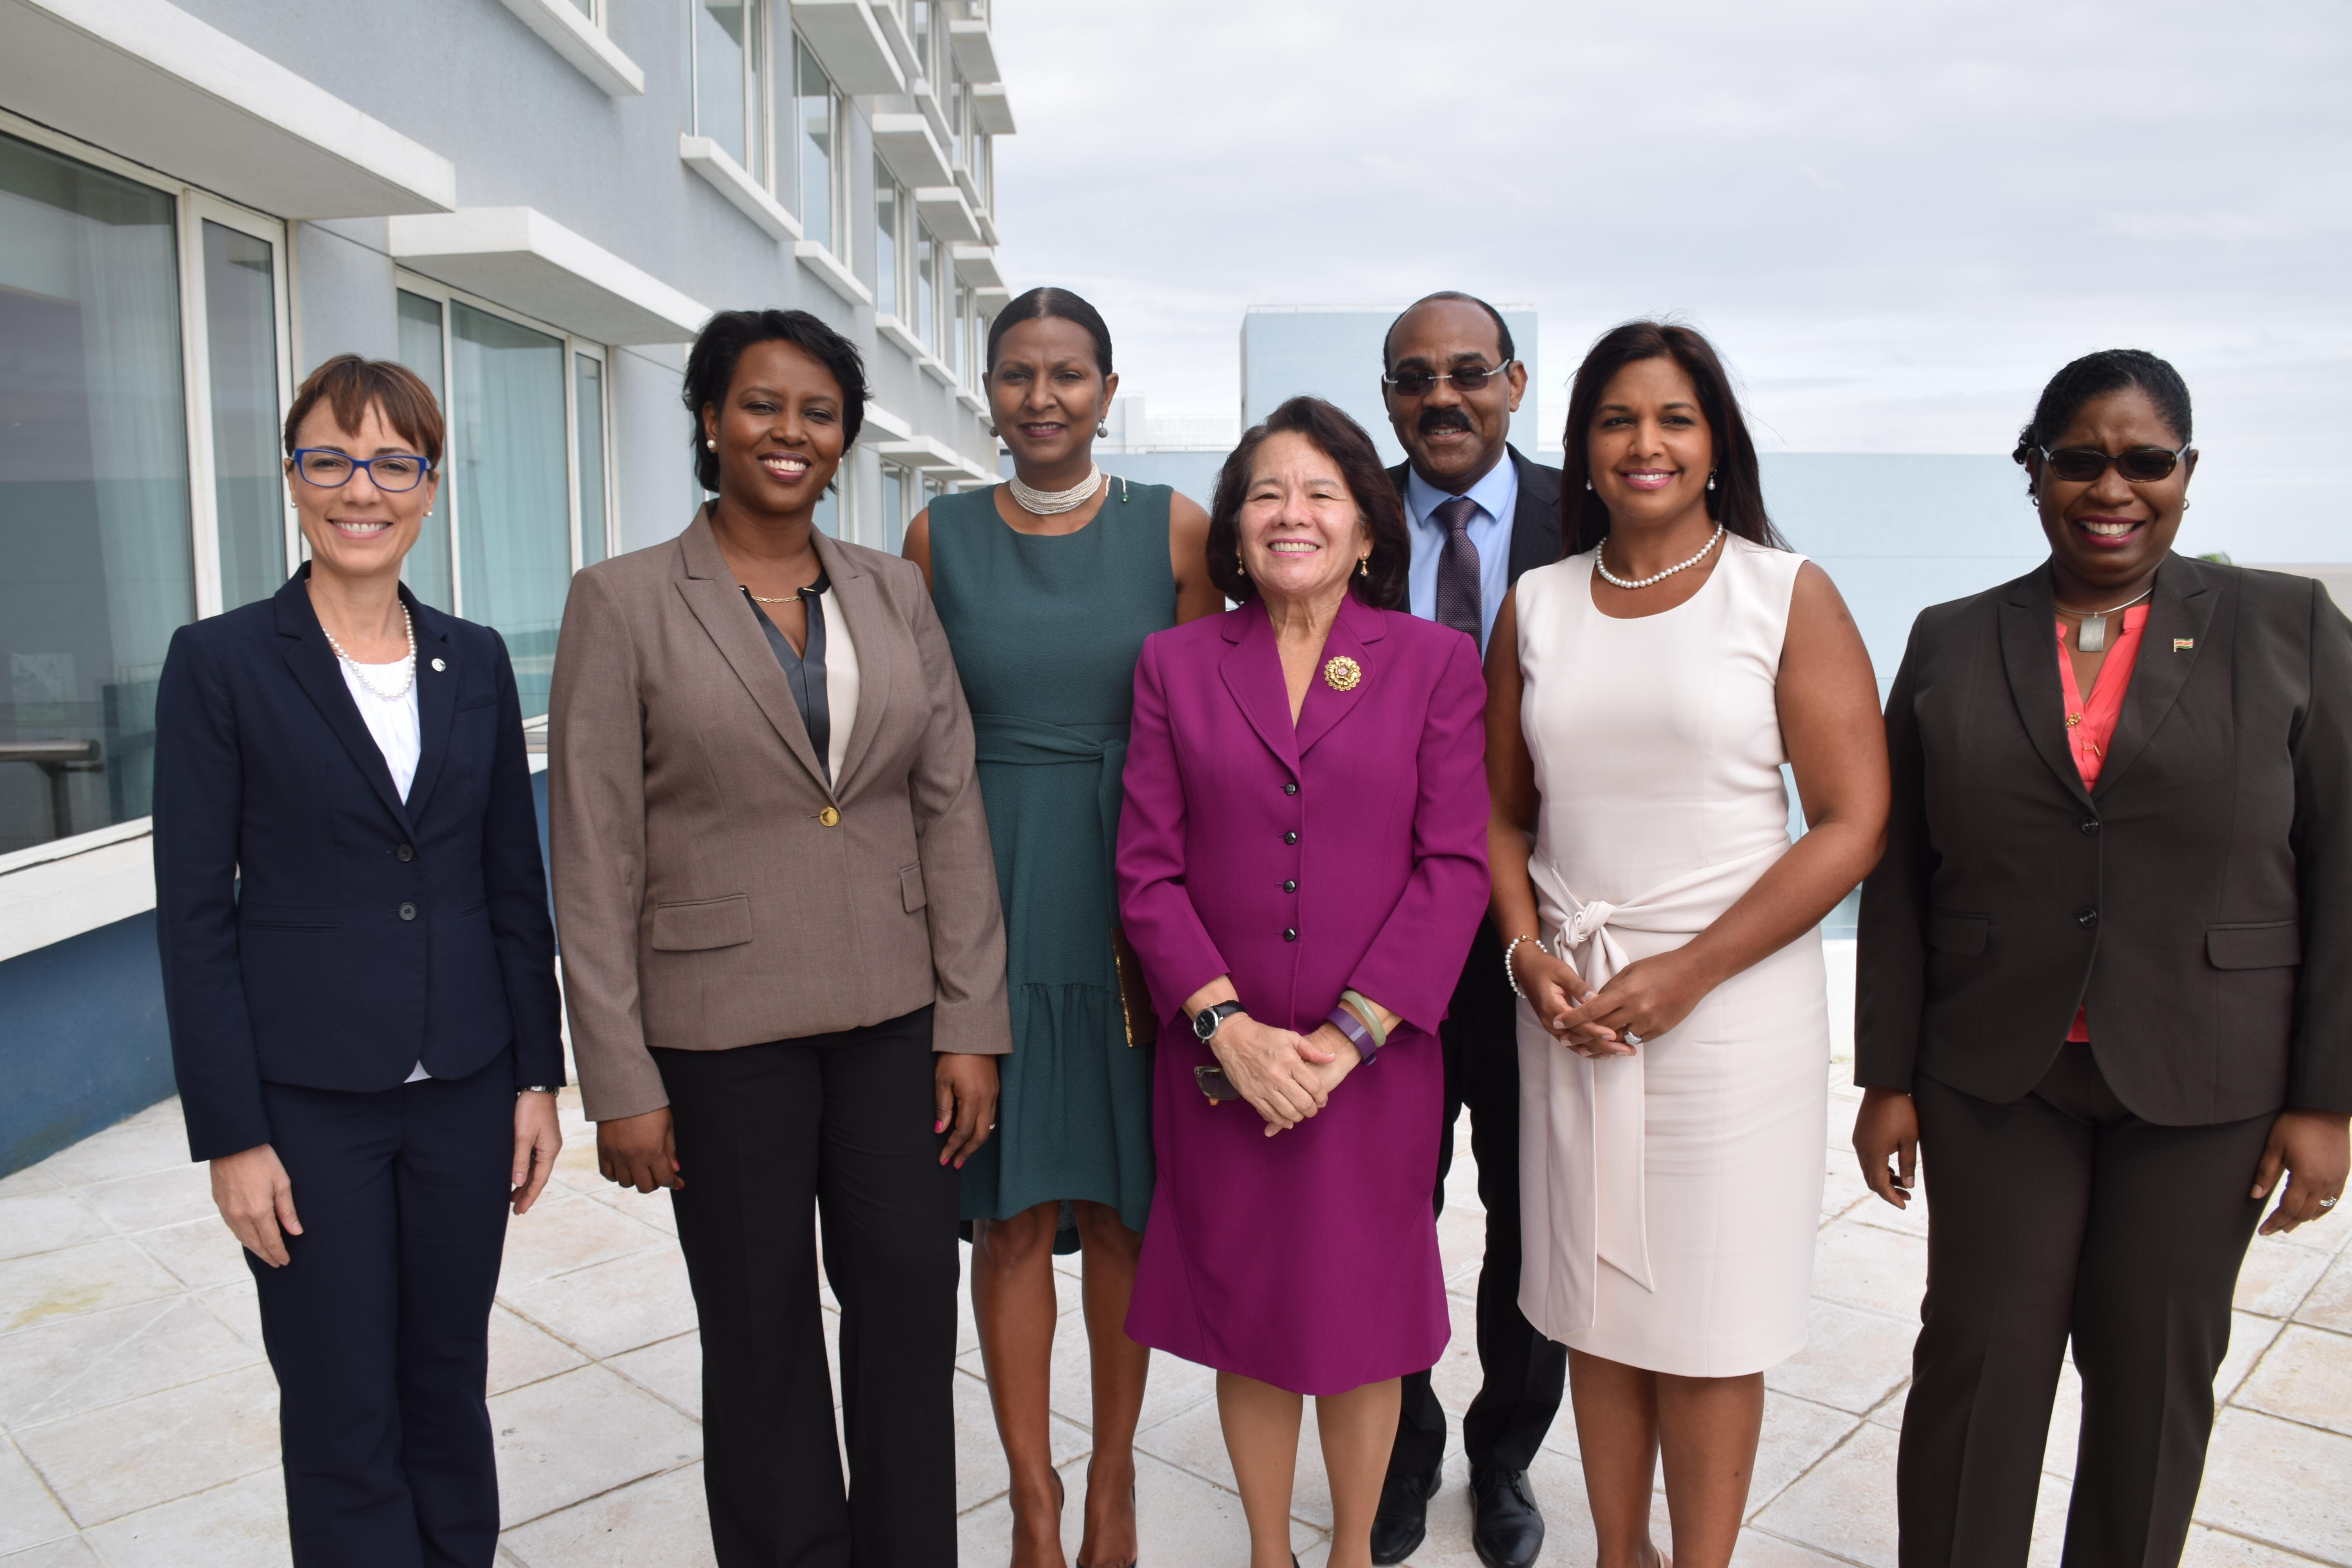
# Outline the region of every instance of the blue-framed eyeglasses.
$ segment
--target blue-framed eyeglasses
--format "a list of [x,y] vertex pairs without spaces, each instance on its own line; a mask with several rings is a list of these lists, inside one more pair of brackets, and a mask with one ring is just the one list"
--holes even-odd
[[292,465],[305,481],[319,488],[336,489],[347,484],[356,471],[365,471],[377,489],[395,493],[414,489],[433,468],[421,456],[394,453],[362,459],[333,449],[297,448],[291,455]]

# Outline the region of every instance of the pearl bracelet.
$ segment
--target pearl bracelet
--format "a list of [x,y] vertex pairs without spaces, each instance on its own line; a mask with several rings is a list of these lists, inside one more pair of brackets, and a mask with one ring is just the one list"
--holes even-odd
[[1541,945],[1539,937],[1532,934],[1523,934],[1513,939],[1505,950],[1504,961],[1507,981],[1515,995],[1522,999],[1527,999],[1527,994],[1520,987],[1512,966],[1512,958],[1517,945],[1523,942],[1536,942],[1540,951]]

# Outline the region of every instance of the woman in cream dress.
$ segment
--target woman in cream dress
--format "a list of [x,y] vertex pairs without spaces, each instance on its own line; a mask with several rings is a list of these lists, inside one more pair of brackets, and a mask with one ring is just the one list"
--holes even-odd
[[[1566,430],[1564,561],[1524,574],[1490,645],[1488,731],[1494,910],[1520,1007],[1524,1268],[1519,1303],[1536,1328],[1570,1346],[1572,1400],[1602,1568],[1657,1561],[1647,1530],[1655,1463],[1663,1449],[1675,1557],[1687,1568],[1729,1563],[1761,1423],[1763,1370],[1801,1348],[1824,1162],[1829,1035],[1818,922],[1868,872],[1883,844],[1889,785],[1874,682],[1859,634],[1825,574],[1781,545],[1762,508],[1754,452],[1719,361],[1689,329],[1637,321],[1604,334],[1578,372]],[[1792,765],[1810,830],[1791,846],[1781,764]]]

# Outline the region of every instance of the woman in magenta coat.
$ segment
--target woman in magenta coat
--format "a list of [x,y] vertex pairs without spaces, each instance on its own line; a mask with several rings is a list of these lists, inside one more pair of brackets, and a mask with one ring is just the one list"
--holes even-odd
[[1249,432],[1220,474],[1208,541],[1211,574],[1241,607],[1150,636],[1140,657],[1118,856],[1122,919],[1161,1019],[1153,1113],[1159,1174],[1126,1329],[1134,1340],[1217,1369],[1221,1418],[1250,1525],[1254,1568],[1289,1563],[1287,1519],[1303,1395],[1313,1394],[1336,1516],[1332,1568],[1369,1568],[1369,1534],[1397,1420],[1399,1376],[1435,1363],[1449,1335],[1433,1209],[1444,1083],[1436,1032],[1487,897],[1482,679],[1471,638],[1402,612],[1410,550],[1401,503],[1363,430],[1333,405],[1301,396]]

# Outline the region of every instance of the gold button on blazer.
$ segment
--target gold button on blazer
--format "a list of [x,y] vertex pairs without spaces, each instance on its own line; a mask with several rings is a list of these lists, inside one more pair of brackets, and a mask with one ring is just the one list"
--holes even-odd
[[667,1103],[649,1047],[720,1049],[868,1026],[933,1005],[937,1050],[1001,1055],[1011,1048],[995,869],[976,777],[971,723],[947,643],[917,567],[900,559],[819,534],[814,539],[845,634],[856,646],[861,687],[838,780],[828,787],[783,673],[700,512],[677,540],[595,564],[574,576],[557,647],[549,725],[551,865],[567,1008],[587,1116],[599,1121],[637,1114]]

